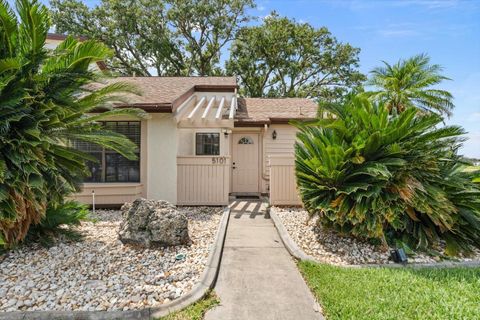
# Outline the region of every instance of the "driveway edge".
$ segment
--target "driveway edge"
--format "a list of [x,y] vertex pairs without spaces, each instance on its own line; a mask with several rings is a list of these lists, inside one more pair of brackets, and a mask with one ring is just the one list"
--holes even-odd
[[[462,262],[448,261],[443,262],[433,263],[415,263],[403,265],[394,263],[390,264],[376,264],[354,265],[345,265],[339,267],[356,268],[382,268],[380,267],[389,268],[414,268],[418,269],[423,268],[456,268],[461,267],[465,268],[480,267],[480,261],[466,261]],[[291,237],[276,213],[268,208],[269,214],[279,234],[282,241],[289,252],[295,259],[302,261],[309,261],[322,264],[328,264],[320,261],[311,256],[306,254],[296,243]]]
[[208,291],[214,287],[218,274],[230,213],[230,208],[226,207],[224,211],[217,232],[215,241],[211,247],[207,263],[198,283],[192,289],[189,293],[167,304],[157,307],[141,309],[142,310],[114,311],[33,311],[0,313],[0,320],[115,320],[134,319],[143,320],[162,317],[167,315],[172,312],[178,311],[201,299],[206,295]]

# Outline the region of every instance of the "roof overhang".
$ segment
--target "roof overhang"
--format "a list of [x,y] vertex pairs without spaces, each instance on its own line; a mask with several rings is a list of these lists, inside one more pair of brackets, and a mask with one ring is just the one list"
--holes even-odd
[[239,87],[236,85],[195,85],[173,101],[172,103],[165,102],[161,103],[139,103],[117,104],[116,107],[119,108],[138,108],[150,113],[174,113],[179,110],[177,109],[181,106],[196,92],[212,92],[229,93],[235,94],[236,90]]
[[[68,37],[68,35],[56,33],[47,33],[46,39],[49,40],[63,41],[64,40]],[[73,38],[75,38],[80,41],[84,41],[88,39],[87,37],[81,36],[77,36]]]
[[292,121],[309,121],[316,120],[313,118],[269,118],[269,120],[245,120],[239,119],[235,120],[234,125],[234,127],[263,127],[264,125],[281,124],[288,124]]
[[[64,41],[69,36],[67,35],[56,33],[47,33],[46,40],[57,41]],[[108,70],[108,68],[105,62],[103,61],[97,61],[96,64],[99,69],[99,70],[104,71]],[[88,38],[83,36],[75,36],[74,38],[82,42],[88,40]]]
[[148,103],[137,104],[133,103],[135,104],[127,104],[117,105],[114,107],[119,108],[136,108],[144,110],[145,112],[152,113],[172,113],[172,105],[170,104],[146,104]]
[[199,92],[235,92],[236,89],[238,89],[238,85],[195,85],[194,87],[194,91]]

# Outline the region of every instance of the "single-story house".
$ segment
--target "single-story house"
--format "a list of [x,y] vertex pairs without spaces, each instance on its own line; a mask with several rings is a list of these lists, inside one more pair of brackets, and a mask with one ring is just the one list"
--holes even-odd
[[104,123],[109,129],[123,133],[138,145],[138,161],[130,161],[114,152],[83,143],[78,143],[77,147],[95,156],[99,161],[89,165],[92,175],[84,182],[82,191],[74,197],[85,203],[101,205],[117,205],[141,197],[166,200],[178,205],[227,205],[230,195],[269,195],[272,204],[299,204],[293,171],[293,156],[296,129],[288,123],[291,119],[302,120],[316,118],[317,104],[309,99],[295,98],[243,98],[238,96],[238,88],[235,77],[124,77],[116,79],[134,84],[144,92],[141,96],[135,96],[127,106],[143,109],[151,115],[149,119],[116,118]]

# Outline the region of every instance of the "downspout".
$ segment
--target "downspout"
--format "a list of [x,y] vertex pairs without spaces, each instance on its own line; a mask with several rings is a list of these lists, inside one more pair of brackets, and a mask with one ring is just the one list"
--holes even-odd
[[[265,173],[266,171],[266,161],[265,139],[268,129],[268,125],[266,124],[264,124],[262,139],[262,178],[263,180],[268,182],[269,181],[269,177],[267,177]],[[269,186],[270,188],[269,184],[268,187],[267,191],[269,191]]]

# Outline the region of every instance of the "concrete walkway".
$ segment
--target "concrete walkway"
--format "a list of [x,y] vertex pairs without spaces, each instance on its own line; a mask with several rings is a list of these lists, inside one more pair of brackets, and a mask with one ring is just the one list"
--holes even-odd
[[309,289],[305,283],[293,260],[285,248],[270,218],[265,215],[266,203],[259,201],[235,201],[231,203],[231,215],[228,227],[219,275],[216,285],[215,290],[220,299],[220,305],[206,313],[205,320],[286,320],[296,319],[300,320],[323,319],[316,303]]

